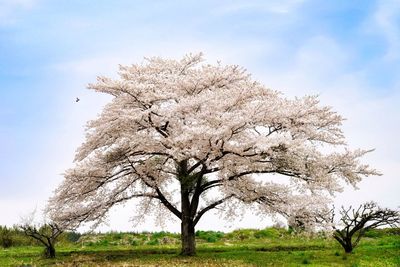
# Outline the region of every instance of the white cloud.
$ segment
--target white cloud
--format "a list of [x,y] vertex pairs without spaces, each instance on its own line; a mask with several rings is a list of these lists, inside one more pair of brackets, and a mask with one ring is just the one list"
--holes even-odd
[[378,88],[371,87],[365,79],[367,68],[355,71],[348,70],[346,66],[350,64],[352,59],[348,52],[332,39],[320,36],[312,38],[301,46],[296,54],[293,66],[284,71],[276,71],[272,68],[257,71],[257,76],[261,76],[261,72],[265,73],[263,80],[267,86],[283,91],[290,96],[300,96],[306,94],[320,94],[321,103],[332,107],[347,119],[343,124],[344,133],[351,148],[377,149],[366,156],[361,161],[369,164],[383,173],[383,176],[365,178],[359,185],[359,190],[355,191],[348,186],[342,194],[338,194],[335,203],[339,205],[357,204],[369,200],[374,200],[383,205],[394,208],[399,205],[398,188],[400,188],[400,179],[398,179],[400,157],[398,153],[400,146],[397,133],[400,132],[400,120],[398,108],[400,101],[400,81],[392,88],[385,88],[389,93],[385,95],[380,93]]
[[386,41],[388,46],[386,54],[386,59],[391,60],[400,59],[400,0],[380,0],[376,11],[373,15],[372,19],[375,24],[375,28],[379,34],[383,36]]
[[[255,67],[252,71],[255,79],[261,80],[268,86],[283,91],[290,96],[320,93],[323,104],[332,106],[341,114],[348,119],[343,127],[351,147],[376,148],[376,151],[367,156],[364,160],[382,172],[385,176],[368,178],[360,184],[358,192],[348,187],[343,194],[338,194],[336,204],[357,204],[361,201],[373,199],[384,205],[394,207],[398,205],[397,189],[400,185],[396,178],[399,171],[396,163],[400,160],[396,153],[400,148],[395,133],[400,131],[398,118],[395,116],[397,103],[400,103],[400,96],[396,94],[386,97],[373,96],[371,88],[365,87],[363,71],[351,72],[345,69],[352,56],[329,36],[315,36],[304,42],[293,56],[293,64],[285,70],[276,70],[272,64],[267,64],[260,68]],[[212,62],[220,58],[225,63],[237,63],[251,67],[256,60],[256,54],[267,54],[277,49],[271,44],[266,50],[256,44],[247,43],[243,46],[228,47],[221,43],[187,41],[177,45],[172,41],[159,46],[136,47],[135,51],[130,53],[128,48],[111,52],[107,55],[95,56],[62,63],[52,67],[62,75],[67,75],[70,81],[59,90],[65,94],[59,99],[70,98],[61,108],[62,120],[66,125],[63,133],[57,133],[49,144],[48,155],[57,154],[60,150],[64,156],[59,158],[65,168],[72,166],[73,149],[83,140],[83,125],[86,121],[95,117],[107,100],[83,88],[85,84],[93,81],[97,74],[115,75],[118,63],[127,64],[140,62],[143,56],[159,55],[177,58],[186,52],[204,50],[207,59]],[[226,230],[241,227],[265,227],[270,221],[247,214],[243,221],[228,225],[216,215],[207,214],[199,224],[201,229],[211,229]],[[103,230],[131,229],[132,225],[128,220],[134,213],[134,202],[122,207],[116,207],[109,215],[109,226],[100,227]],[[139,225],[135,230],[158,230],[157,226],[150,221],[146,221],[146,225]],[[167,230],[179,232],[179,222],[167,224]],[[77,105],[71,102],[77,92],[82,100]],[[56,145],[60,138],[64,139],[65,145]],[[71,91],[75,86],[80,88]],[[57,177],[58,182],[63,178]],[[52,179],[49,174],[48,179]]]
[[166,41],[154,41],[143,43],[137,42],[134,50],[129,46],[123,46],[104,52],[98,53],[94,52],[90,55],[61,62],[49,67],[49,71],[56,71],[62,75],[73,76],[70,80],[76,81],[86,84],[93,81],[97,75],[116,76],[118,65],[127,65],[141,63],[145,57],[159,56],[173,58],[180,58],[188,53],[192,53],[203,52],[207,61],[214,64],[217,60],[221,60],[227,64],[241,64],[246,65],[247,62],[255,61],[260,54],[271,54],[277,52],[278,46],[271,42],[269,44],[241,41],[236,42],[235,45],[230,46],[222,41],[218,41],[200,40],[192,38],[188,38],[184,40],[173,39]]
[[268,13],[283,14],[291,13],[293,11],[302,4],[306,0],[273,0],[271,1],[229,1],[228,4],[222,6],[214,11],[217,14],[225,14],[236,13],[245,10],[250,10],[254,11],[254,10],[266,12]]
[[31,9],[37,4],[38,0],[0,0],[0,26],[14,24],[16,21],[17,14],[22,11],[30,10]]
[[[67,168],[72,166],[74,151],[84,139],[84,125],[87,120],[95,118],[108,98],[85,89],[86,84],[94,81],[96,75],[114,76],[119,64],[139,63],[144,56],[160,55],[166,57],[178,58],[189,52],[203,51],[208,61],[213,63],[217,60],[231,64],[240,64],[249,69],[255,79],[263,81],[268,87],[283,91],[290,96],[320,93],[323,104],[330,105],[347,119],[344,126],[345,132],[351,147],[374,148],[378,149],[363,160],[381,171],[385,176],[368,178],[360,184],[360,190],[354,191],[348,187],[343,194],[338,195],[337,204],[344,204],[373,199],[386,206],[396,207],[399,203],[397,188],[400,188],[398,151],[400,149],[396,134],[400,131],[400,124],[397,105],[400,101],[400,93],[393,93],[384,97],[374,94],[375,88],[371,88],[365,81],[363,69],[356,72],[348,70],[347,66],[351,64],[352,56],[348,51],[328,35],[315,36],[305,41],[294,54],[290,54],[282,44],[289,40],[278,40],[262,39],[224,40],[196,39],[196,31],[191,29],[194,37],[182,36],[169,36],[168,41],[162,40],[155,31],[150,37],[133,41],[128,38],[123,38],[105,51],[92,51],[82,56],[51,66],[48,71],[65,79],[56,85],[58,109],[54,111],[59,121],[43,138],[47,140],[42,151],[37,152],[30,166],[44,166],[36,169],[32,167],[26,168],[26,174],[32,176],[46,187],[40,192],[33,193],[26,199],[1,199],[0,207],[8,216],[0,222],[10,224],[17,222],[20,216],[32,211],[36,206],[43,207],[51,192],[62,179],[60,174]],[[399,9],[382,1],[373,18],[381,34],[391,43],[387,58],[395,58],[399,56],[399,30],[395,22]],[[231,2],[216,9],[217,14],[233,13],[245,10],[258,10],[278,14],[293,13],[304,1],[286,1]],[[269,222],[250,215],[243,221],[230,228],[216,216],[207,213],[198,226],[204,229],[224,230],[241,227],[265,227]],[[0,1],[0,26],[5,20],[12,21],[18,11],[32,9],[38,1],[32,0]],[[110,226],[102,229],[132,229],[128,219],[134,212],[133,202],[125,207],[119,207],[110,213]],[[259,57],[267,58],[276,54],[282,55],[287,52],[283,68],[276,68],[276,62],[260,62]],[[136,229],[157,230],[154,224],[147,223]],[[168,225],[167,230],[179,231],[179,222]],[[81,28],[81,22],[74,21],[74,28]],[[82,99],[78,104],[74,102],[76,96]]]

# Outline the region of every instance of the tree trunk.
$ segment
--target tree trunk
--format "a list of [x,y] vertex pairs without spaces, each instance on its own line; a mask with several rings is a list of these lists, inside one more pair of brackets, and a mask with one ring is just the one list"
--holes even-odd
[[186,217],[186,219],[183,218],[181,224],[181,236],[182,246],[181,255],[190,256],[192,256],[196,254],[195,233],[195,229],[193,221],[189,218]]
[[[187,161],[185,160],[179,163],[178,168],[179,177],[181,188],[181,238],[182,246],[181,255],[192,256],[196,254],[195,233],[195,226],[193,217],[196,212],[197,208],[191,205],[190,196],[193,191],[196,184],[196,177],[188,175],[187,165]],[[196,196],[195,202],[198,202],[198,196]]]
[[345,242],[345,246],[343,246],[346,253],[351,253],[353,249],[353,244],[352,246],[351,238],[350,240],[346,239]]
[[45,253],[45,257],[48,258],[55,258],[55,253],[56,253],[55,249],[53,245],[48,245],[50,246],[46,246]]
[[346,253],[351,253],[353,249],[351,246],[347,246],[344,248]]
[[345,236],[338,230],[337,229],[333,236],[340,244],[342,246],[346,253],[351,253],[354,247],[352,241],[352,237]]
[[182,248],[181,255],[191,256],[196,254],[195,239],[195,226],[193,218],[191,215],[191,211],[189,197],[189,193],[185,189],[181,191],[181,198],[182,202],[181,204],[182,208],[181,213],[182,213],[181,218],[181,234]]

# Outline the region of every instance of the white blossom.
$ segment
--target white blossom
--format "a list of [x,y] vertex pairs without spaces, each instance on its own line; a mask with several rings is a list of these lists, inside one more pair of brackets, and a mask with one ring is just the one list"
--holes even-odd
[[[340,191],[344,182],[355,186],[365,176],[378,175],[377,171],[359,162],[359,158],[370,150],[348,151],[341,128],[343,118],[329,107],[321,106],[317,96],[308,96],[292,99],[285,98],[282,94],[254,81],[246,70],[236,65],[202,64],[202,54],[189,54],[179,61],[155,57],[147,59],[142,65],[120,66],[119,80],[99,76],[97,82],[89,85],[90,89],[114,96],[113,100],[106,106],[98,118],[88,123],[86,140],[77,151],[74,167],[65,172],[64,180],[49,203],[48,209],[53,219],[69,223],[72,228],[83,222],[101,223],[112,206],[136,198],[144,198],[143,214],[152,214],[151,208],[162,206],[182,220],[185,213],[196,224],[203,214],[223,203],[242,201],[246,203],[257,203],[263,212],[289,214],[298,208],[301,199],[307,199],[310,204],[322,194]],[[186,191],[190,210],[182,201]],[[211,200],[205,201],[208,191],[213,193]]]

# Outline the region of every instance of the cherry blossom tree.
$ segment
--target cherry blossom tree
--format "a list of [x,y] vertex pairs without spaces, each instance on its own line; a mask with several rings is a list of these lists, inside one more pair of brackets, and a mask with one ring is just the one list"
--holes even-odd
[[331,223],[329,223],[327,219],[331,214],[332,209],[329,207],[331,202],[329,198],[320,196],[315,194],[309,198],[301,196],[299,200],[292,203],[290,208],[291,209],[287,208],[288,212],[284,212],[283,214],[287,219],[287,223],[290,230],[296,232],[314,232],[323,230],[328,232],[331,227]]
[[158,57],[147,59],[142,64],[120,67],[118,80],[99,76],[96,83],[88,85],[90,89],[111,95],[113,99],[103,110],[98,118],[88,123],[86,140],[77,151],[74,167],[66,171],[64,180],[49,203],[48,209],[53,219],[72,228],[86,222],[102,223],[111,207],[135,198],[141,199],[138,208],[139,216],[151,214],[163,219],[169,214],[181,220],[182,255],[195,255],[195,227],[205,213],[217,208],[231,214],[240,213],[243,207],[251,204],[264,214],[290,214],[294,206],[318,196],[339,191],[345,183],[355,186],[363,177],[378,174],[374,169],[359,163],[359,158],[369,151],[365,150],[351,151],[347,149],[341,127],[342,117],[328,107],[320,105],[317,96],[308,96],[292,99],[285,98],[280,92],[272,90],[253,80],[246,70],[236,65],[204,64],[201,54],[190,54],[179,60],[162,59]]

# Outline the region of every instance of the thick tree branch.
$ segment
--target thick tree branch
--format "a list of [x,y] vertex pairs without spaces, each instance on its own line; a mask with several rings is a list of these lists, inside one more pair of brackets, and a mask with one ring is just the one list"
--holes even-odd
[[235,195],[230,195],[226,197],[214,202],[208,206],[199,211],[196,216],[194,220],[194,225],[196,225],[202,216],[208,211],[212,209],[213,209],[219,205],[223,203],[227,200],[233,197]]
[[160,200],[164,205],[167,208],[175,215],[180,219],[181,219],[182,215],[180,211],[171,204],[162,193],[159,188],[154,189],[156,190],[158,197]]

